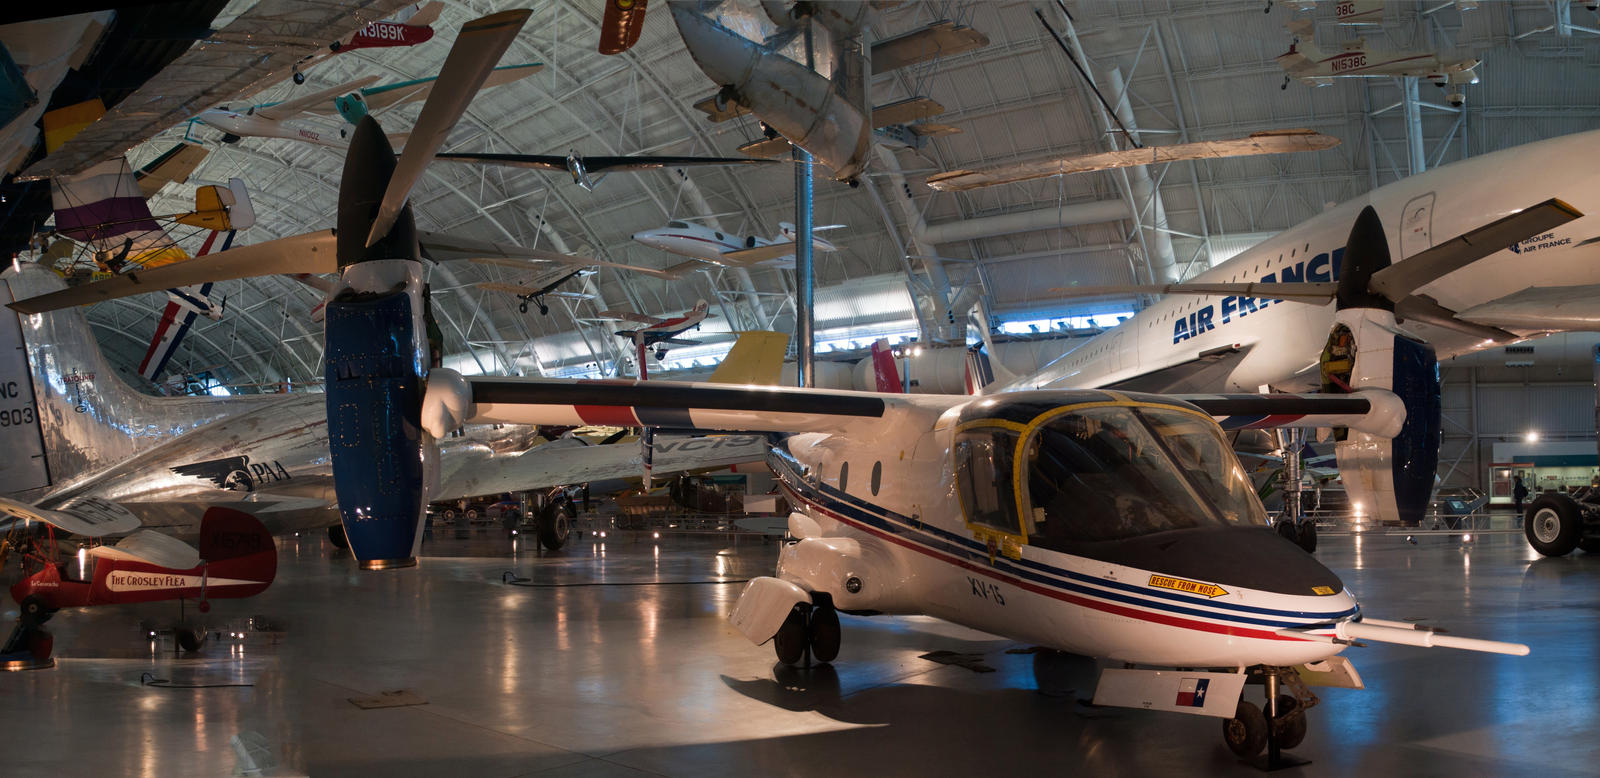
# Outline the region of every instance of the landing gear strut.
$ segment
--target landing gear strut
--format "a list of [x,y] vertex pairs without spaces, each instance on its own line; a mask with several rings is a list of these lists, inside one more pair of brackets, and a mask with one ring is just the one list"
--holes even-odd
[[1268,771],[1306,764],[1310,762],[1284,753],[1280,750],[1296,747],[1304,740],[1307,730],[1306,712],[1320,701],[1302,680],[1295,667],[1277,667],[1259,666],[1251,669],[1248,684],[1262,684],[1265,688],[1266,710],[1251,702],[1241,699],[1234,717],[1223,722],[1223,737],[1228,748],[1239,758],[1252,761],[1258,768]]

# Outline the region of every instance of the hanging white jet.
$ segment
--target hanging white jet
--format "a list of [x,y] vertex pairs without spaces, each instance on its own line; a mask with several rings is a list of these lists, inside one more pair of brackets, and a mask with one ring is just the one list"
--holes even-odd
[[[763,263],[794,258],[795,226],[787,222],[780,222],[780,235],[771,239],[725,233],[706,226],[673,219],[664,227],[634,233],[631,238],[640,244],[706,263],[727,267],[748,267]],[[824,239],[813,236],[813,246],[817,251],[836,252],[840,247]],[[818,231],[841,228],[845,225],[826,225],[814,228]],[[678,270],[685,266],[680,265],[671,269]]]

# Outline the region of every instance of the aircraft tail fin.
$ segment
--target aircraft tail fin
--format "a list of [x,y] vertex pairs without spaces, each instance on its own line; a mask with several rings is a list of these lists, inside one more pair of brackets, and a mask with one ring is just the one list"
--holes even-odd
[[747,331],[740,334],[737,342],[707,380],[711,383],[777,385],[781,382],[780,376],[789,341],[789,334],[769,331]]
[[875,382],[875,390],[882,393],[902,393],[906,390],[900,376],[894,355],[886,338],[879,338],[871,346],[871,357]]
[[1005,384],[1015,381],[1017,377],[996,360],[992,360],[985,350],[984,344],[977,344],[967,348],[965,381],[967,394],[984,395],[992,386]]
[[[156,398],[139,393],[122,381],[104,358],[88,322],[81,310],[67,309],[23,316],[6,309],[0,316],[0,359],[6,360],[0,378],[0,407],[16,417],[20,425],[0,427],[0,441],[8,455],[0,458],[0,494],[23,493],[68,481],[76,476],[125,461],[175,435],[221,417],[241,400],[225,398]],[[19,263],[0,272],[0,304],[65,289],[61,276],[36,263]]]

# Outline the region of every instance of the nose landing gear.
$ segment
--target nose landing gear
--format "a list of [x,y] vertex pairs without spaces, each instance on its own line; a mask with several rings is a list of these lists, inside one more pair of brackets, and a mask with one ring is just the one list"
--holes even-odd
[[812,658],[821,663],[830,663],[838,657],[842,636],[838,614],[827,594],[817,593],[815,604],[797,603],[780,628],[773,640],[776,655],[780,662],[789,665],[799,664],[805,657],[808,649]]
[[[1297,747],[1304,740],[1307,730],[1306,711],[1320,702],[1301,678],[1296,668],[1259,666],[1251,669],[1248,684],[1264,684],[1267,707],[1265,711],[1254,703],[1241,699],[1234,717],[1223,722],[1223,738],[1230,751],[1243,760],[1249,760],[1262,770],[1273,770],[1310,763],[1280,750]],[[1282,687],[1287,687],[1288,693],[1279,692]]]

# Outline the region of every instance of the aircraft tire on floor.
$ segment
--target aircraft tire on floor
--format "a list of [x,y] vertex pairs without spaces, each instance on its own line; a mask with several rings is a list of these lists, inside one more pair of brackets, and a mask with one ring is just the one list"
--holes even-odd
[[571,531],[571,519],[555,505],[551,504],[542,509],[539,514],[537,534],[540,542],[547,550],[554,551],[561,549],[570,537]]
[[1296,525],[1286,517],[1280,517],[1273,526],[1278,534],[1291,542],[1298,544],[1298,533]]
[[1524,525],[1525,535],[1531,546],[1541,554],[1547,556],[1564,556],[1579,546],[1581,538],[1582,510],[1570,497],[1559,494],[1544,494],[1535,499],[1526,510]]
[[819,662],[828,663],[837,658],[842,640],[842,633],[839,619],[836,609],[828,604],[822,604],[813,608],[808,624],[808,640],[814,658]]
[[1228,748],[1240,759],[1250,759],[1259,754],[1266,745],[1267,735],[1267,721],[1260,708],[1251,702],[1240,700],[1234,718],[1223,721],[1223,736]]
[[340,550],[349,550],[349,541],[342,523],[327,528],[328,537],[331,544],[336,548]]
[[1317,547],[1318,539],[1316,526],[1314,521],[1306,518],[1298,527],[1294,541],[1308,553],[1314,553]]
[[1600,554],[1600,538],[1586,538],[1578,540],[1578,548],[1583,551],[1590,554]]
[[47,602],[40,595],[29,595],[23,599],[20,605],[20,615],[25,624],[35,628],[47,622],[55,612],[49,607]]
[[205,637],[202,633],[192,628],[184,626],[174,627],[174,636],[179,647],[186,653],[196,652],[204,645]]
[[1299,709],[1298,701],[1292,695],[1280,694],[1277,700],[1278,714],[1274,722],[1275,732],[1280,748],[1288,749],[1293,748],[1302,743],[1307,733],[1307,722],[1305,713]]
[[808,640],[807,624],[810,607],[809,603],[796,603],[772,640],[778,660],[784,664],[793,665],[799,663],[804,655]]

